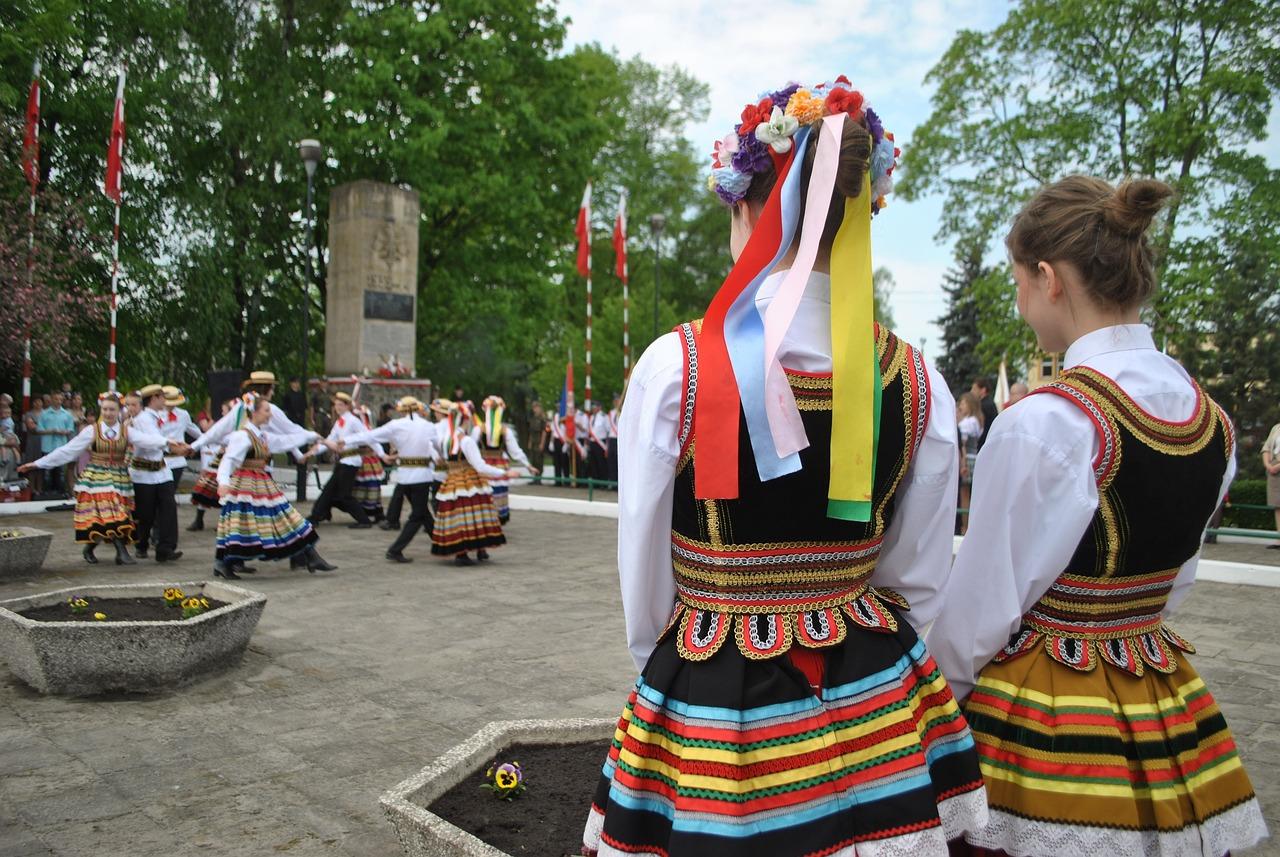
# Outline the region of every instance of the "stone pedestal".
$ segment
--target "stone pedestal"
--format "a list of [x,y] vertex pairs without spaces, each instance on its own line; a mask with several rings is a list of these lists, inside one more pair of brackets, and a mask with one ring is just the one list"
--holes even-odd
[[330,196],[325,362],[326,375],[371,375],[390,361],[398,361],[412,377],[415,363],[417,273],[420,208],[418,192],[363,179],[334,188]]

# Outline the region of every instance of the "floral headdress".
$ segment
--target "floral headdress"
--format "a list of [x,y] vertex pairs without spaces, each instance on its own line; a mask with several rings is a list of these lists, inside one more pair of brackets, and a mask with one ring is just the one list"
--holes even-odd
[[734,131],[715,142],[708,185],[729,206],[744,198],[755,174],[766,171],[771,165],[780,172],[784,156],[792,150],[795,137],[802,128],[815,126],[828,116],[844,113],[867,129],[872,138],[871,178],[873,215],[886,206],[885,198],[892,190],[892,176],[899,152],[894,143],[894,134],[885,131],[879,117],[845,75],[840,75],[835,81],[805,88],[794,82],[780,90],[761,94],[759,101],[745,106]]
[[245,392],[240,398],[236,405],[235,416],[233,421],[234,429],[238,430],[244,427],[246,423],[250,422],[250,418],[256,407],[259,397],[258,395],[252,392]]
[[[695,471],[695,493],[699,499],[730,499],[738,496],[739,407],[744,414],[759,478],[766,481],[801,470],[800,451],[810,445],[794,397],[778,359],[782,339],[792,321],[814,265],[834,193],[845,122],[855,122],[871,136],[872,154],[860,194],[834,203],[843,205],[843,219],[831,247],[833,400],[828,516],[852,521],[869,521],[875,442],[875,414],[879,413],[880,388],[873,334],[870,220],[884,206],[899,152],[877,116],[846,76],[808,88],[793,83],[746,106],[734,131],[716,143],[709,185],[728,206],[744,199],[755,175],[774,169],[778,176],[752,235],[705,314],[700,336],[699,384],[695,395],[694,430],[699,437],[699,454],[708,460]],[[755,295],[794,242],[797,255],[765,311],[756,306]],[[802,162],[809,147],[815,149],[806,197],[801,199]]]
[[98,394],[97,401],[99,405],[109,402],[113,402],[118,405],[119,405],[123,402],[119,393],[114,391],[107,391]]

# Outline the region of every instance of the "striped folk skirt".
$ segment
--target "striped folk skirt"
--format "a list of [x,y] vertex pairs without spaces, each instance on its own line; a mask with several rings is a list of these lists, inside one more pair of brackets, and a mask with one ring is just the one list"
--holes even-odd
[[268,473],[263,470],[241,468],[233,474],[230,493],[223,498],[216,539],[216,557],[220,560],[228,558],[237,559],[277,560],[285,559],[305,550],[317,541],[318,537],[311,524],[297,512]]
[[191,504],[205,508],[219,508],[220,504],[218,495],[217,472],[221,459],[221,453],[211,460],[208,468],[202,469],[191,492]]
[[381,492],[385,471],[381,460],[375,455],[364,455],[361,460],[352,491],[352,496],[371,517],[380,519],[383,515]]
[[[509,499],[509,492],[510,480],[504,476],[486,480],[492,489],[493,504],[501,523],[505,524],[510,520]],[[492,466],[505,470],[510,466],[504,454],[485,453],[483,457],[486,462]]]
[[467,463],[450,462],[447,478],[436,493],[437,505],[432,536],[432,553],[445,556],[502,545],[506,542],[498,515],[493,502],[492,490],[486,481]]
[[965,708],[979,751],[990,800],[991,824],[967,839],[982,848],[1046,857],[1092,857],[1096,855],[1158,855],[1162,857],[1217,857],[1250,846],[1267,835],[1263,816],[1223,715],[1198,674],[1180,652],[1171,674],[1147,667],[1140,677],[1101,662],[1085,673],[1054,660],[1042,644],[1023,655],[986,666]]
[[729,642],[704,661],[681,659],[672,633],[659,642],[623,711],[594,798],[584,836],[584,853],[612,857],[659,854],[665,857],[762,857],[884,855],[947,855],[949,842],[981,827],[987,819],[985,797],[972,737],[943,676],[910,626],[903,620],[888,634],[851,626],[840,644],[804,654],[825,658],[824,674],[817,692],[789,656],[752,660]]
[[75,497],[74,528],[77,543],[90,544],[117,539],[132,543],[135,527],[132,513],[134,508],[134,487],[125,465],[96,464],[91,461],[81,472],[74,488]]

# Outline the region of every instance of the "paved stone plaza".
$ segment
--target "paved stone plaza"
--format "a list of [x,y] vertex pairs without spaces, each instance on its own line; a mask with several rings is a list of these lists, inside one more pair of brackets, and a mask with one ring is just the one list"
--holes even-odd
[[[615,520],[517,511],[508,532],[511,543],[488,565],[465,570],[429,558],[429,540],[420,536],[407,552],[418,560],[403,566],[382,561],[389,534],[329,524],[321,529],[320,551],[341,570],[320,576],[269,565],[242,583],[267,595],[268,606],[241,668],[168,695],[88,700],[46,699],[22,685],[0,665],[0,855],[349,855],[393,857],[401,851],[378,806],[377,795],[492,719],[616,716],[635,674],[625,646],[614,564]],[[1200,648],[1194,661],[1219,699],[1238,738],[1273,829],[1280,831],[1280,590],[1202,582],[1172,625]],[[172,566],[86,566],[71,541],[71,513],[47,513],[6,520],[52,530],[57,534],[41,580],[0,584],[0,598],[89,583],[194,580],[209,576],[213,532],[182,533],[183,560]],[[583,783],[583,817],[593,784]],[[1280,854],[1280,847],[1265,846],[1252,854]],[[191,510],[183,505],[180,523],[189,523]]]

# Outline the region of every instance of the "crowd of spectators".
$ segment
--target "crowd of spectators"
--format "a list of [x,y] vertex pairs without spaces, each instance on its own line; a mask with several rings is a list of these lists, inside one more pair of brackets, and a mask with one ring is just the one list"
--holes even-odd
[[[97,417],[85,404],[84,396],[72,389],[70,383],[63,383],[60,388],[41,394],[33,395],[25,412],[15,416],[15,400],[10,394],[0,394],[0,485],[7,486],[22,481],[16,470],[20,464],[33,461],[64,445],[82,429]],[[73,462],[65,467],[47,471],[35,470],[25,475],[33,495],[69,497],[81,462]]]

